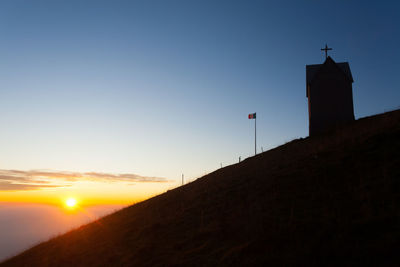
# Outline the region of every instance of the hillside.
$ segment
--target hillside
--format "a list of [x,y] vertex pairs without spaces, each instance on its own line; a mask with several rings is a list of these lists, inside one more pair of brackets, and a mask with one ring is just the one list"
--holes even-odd
[[78,229],[38,245],[5,262],[0,266],[111,266],[115,265],[148,266],[175,265],[209,266],[218,265],[337,265],[375,264],[380,265],[396,265],[400,263],[400,166],[400,110],[361,119],[336,131],[316,137],[296,140],[233,165],[220,169],[193,182],[122,210]]

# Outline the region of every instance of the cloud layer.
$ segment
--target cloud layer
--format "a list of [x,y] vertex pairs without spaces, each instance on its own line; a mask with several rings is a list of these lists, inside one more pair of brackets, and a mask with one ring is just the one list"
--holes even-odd
[[50,171],[44,170],[31,170],[27,171],[13,170],[0,170],[0,191],[36,190],[39,189],[59,187],[66,187],[71,186],[74,182],[81,181],[106,182],[141,182],[139,183],[148,182],[168,182],[166,178],[142,176],[134,174],[116,174],[92,172],[79,173],[79,172]]

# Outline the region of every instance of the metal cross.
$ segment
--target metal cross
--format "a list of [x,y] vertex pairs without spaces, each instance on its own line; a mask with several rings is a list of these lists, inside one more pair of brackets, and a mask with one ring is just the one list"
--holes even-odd
[[325,47],[326,48],[324,48],[320,50],[325,51],[326,58],[327,58],[327,54],[328,50],[332,50],[332,48],[328,48],[327,43]]

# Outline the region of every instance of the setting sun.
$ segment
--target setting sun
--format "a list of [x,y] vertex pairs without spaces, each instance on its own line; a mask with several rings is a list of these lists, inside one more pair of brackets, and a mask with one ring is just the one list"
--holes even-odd
[[70,208],[74,208],[77,204],[77,200],[74,198],[68,198],[65,202],[66,206]]

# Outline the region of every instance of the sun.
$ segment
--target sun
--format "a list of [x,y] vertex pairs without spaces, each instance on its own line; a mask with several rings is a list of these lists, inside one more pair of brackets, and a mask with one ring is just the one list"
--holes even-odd
[[76,207],[77,203],[77,200],[74,198],[69,198],[65,201],[65,205],[69,208],[71,209]]

